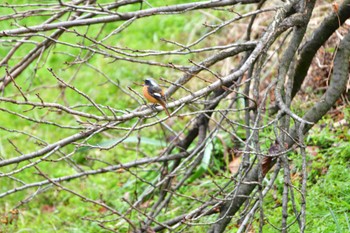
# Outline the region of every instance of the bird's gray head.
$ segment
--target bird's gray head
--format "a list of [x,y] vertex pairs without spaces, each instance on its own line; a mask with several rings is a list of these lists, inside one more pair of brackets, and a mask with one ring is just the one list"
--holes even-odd
[[150,86],[160,86],[153,80],[155,79],[149,78],[148,78],[144,80],[145,85]]

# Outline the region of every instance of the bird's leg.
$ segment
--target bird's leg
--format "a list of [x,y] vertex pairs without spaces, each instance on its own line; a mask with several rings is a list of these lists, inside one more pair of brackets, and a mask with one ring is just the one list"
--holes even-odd
[[155,102],[154,104],[146,105],[153,110],[156,110],[157,105]]
[[157,104],[152,104],[151,108],[154,110],[156,110]]

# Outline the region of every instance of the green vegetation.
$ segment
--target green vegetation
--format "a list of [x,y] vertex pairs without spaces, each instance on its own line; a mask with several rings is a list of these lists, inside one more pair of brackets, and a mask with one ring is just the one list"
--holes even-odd
[[[52,68],[54,73],[61,79],[77,88],[89,96],[107,112],[106,106],[131,112],[140,105],[136,100],[143,102],[137,95],[134,100],[124,93],[122,88],[130,88],[139,91],[143,77],[149,76],[156,77],[164,76],[177,80],[169,69],[115,60],[107,57],[73,47],[57,44],[50,50],[45,52],[35,73],[34,64],[24,71],[16,81],[25,91],[29,90],[27,96],[29,101],[40,102],[36,94],[46,102],[75,105],[77,109],[100,115],[84,97],[71,90],[58,88],[58,82],[47,69]],[[307,232],[350,232],[350,130],[349,125],[335,126],[332,118],[326,118],[311,131],[306,140],[308,156],[307,221]],[[90,233],[106,232],[94,219],[113,220],[117,216],[110,216],[108,210],[89,202],[58,187],[51,186],[46,189],[27,189],[21,192],[17,192],[0,199],[0,232],[61,232]],[[5,159],[35,151],[42,146],[43,141],[50,143],[81,131],[79,119],[66,114],[61,114],[57,118],[57,112],[50,112],[45,109],[37,109],[33,111],[27,106],[0,102],[0,108],[22,113],[37,120],[45,120],[48,124],[39,124],[1,111],[1,127],[17,130],[10,132],[0,128],[0,158]],[[72,158],[72,162],[88,170],[96,169],[106,166],[102,161],[108,161],[109,165],[129,162],[148,156],[152,156],[165,148],[165,137],[159,124],[154,127],[134,132],[124,142],[111,150],[101,150],[91,148],[96,145],[107,147],[121,139],[127,132],[110,129],[108,133],[93,136],[80,147]],[[170,15],[145,18],[134,23],[121,34],[111,37],[107,41],[110,46],[129,46],[133,49],[166,50],[174,49],[175,45],[163,42],[160,38],[187,43],[187,36],[192,33],[206,34],[203,32],[193,32],[194,26],[211,20],[198,12],[187,15]],[[133,177],[123,169],[77,179],[63,183],[64,187],[73,190],[78,190],[81,195],[98,202],[103,202],[122,213],[130,207],[122,198],[132,201],[145,194],[144,184],[141,180],[151,182],[159,176],[158,169],[152,170],[131,170],[138,175]],[[197,193],[205,191],[198,196],[211,195],[217,191],[217,185],[224,185],[231,175],[229,166],[230,160],[227,156],[227,149],[232,143],[228,135],[217,135],[207,146],[200,165],[196,171],[179,191],[183,196],[196,197]],[[264,212],[269,222],[277,226],[281,220],[281,208],[280,203],[283,187],[283,174],[279,175],[277,181],[264,202]],[[60,149],[62,153],[53,155],[37,166],[44,173],[49,173],[51,178],[71,175],[76,173],[76,166],[69,167],[64,163],[53,163],[49,160],[62,159],[63,155],[68,154],[75,150],[75,144]],[[39,182],[44,179],[37,169],[33,167],[13,176],[18,180],[17,184],[7,177],[1,177],[0,194],[21,185],[21,181]],[[194,209],[198,204],[191,203],[189,199],[177,195],[176,200],[170,207],[172,216],[167,215],[160,217],[159,221],[164,221],[183,214],[177,205],[185,206],[189,209]],[[299,154],[291,154],[293,183],[296,188],[300,188],[301,172],[301,159]],[[80,45],[89,46],[91,42],[72,33],[65,33],[59,41],[75,44],[78,39]],[[23,100],[16,87],[10,85],[6,88],[4,96],[13,98],[19,101]],[[91,36],[99,32],[101,25],[95,25],[91,27],[79,27],[79,33]],[[100,35],[107,35],[122,23],[111,23],[104,27]],[[188,59],[199,58],[192,56],[176,56],[177,64],[188,64]],[[265,130],[266,144],[261,147],[266,151],[271,143],[268,139],[273,137],[273,132]],[[34,17],[26,23],[32,25],[40,24],[46,16]],[[4,57],[11,48],[4,43],[0,47],[0,57]],[[115,225],[110,226],[119,232],[128,232],[129,228],[124,225]],[[19,50],[15,57],[21,57],[35,46],[28,44],[25,50]],[[183,232],[203,232],[207,226],[198,226]],[[178,120],[172,127],[176,130],[183,128],[185,121]],[[279,232],[266,222],[263,232]],[[52,123],[76,128],[59,131]],[[29,202],[20,206],[18,213],[10,213],[22,200]],[[15,170],[15,166],[1,168],[1,174]],[[345,121],[350,123],[350,109],[345,109]],[[300,194],[294,190],[298,209],[301,202]],[[118,127],[129,127],[136,123],[135,119]],[[79,62],[75,58],[87,59],[89,66]],[[295,223],[289,232],[298,232],[298,227]],[[20,133],[30,131],[37,139]],[[10,9],[0,8],[1,16]],[[7,65],[12,66],[19,60],[14,59]],[[1,76],[5,75],[5,69],[1,66],[0,71]],[[43,192],[29,200],[36,191]],[[209,216],[207,221],[215,221],[215,216]],[[10,28],[10,25],[4,25],[0,23],[0,28]],[[177,0],[166,3],[189,2]],[[232,222],[231,229],[235,229],[236,222]],[[140,142],[144,151],[138,151]],[[156,5],[162,1],[149,1]],[[161,61],[161,57],[155,57],[155,61]],[[254,223],[254,228],[258,230],[258,223]],[[294,217],[289,217],[289,222],[294,221]],[[139,5],[135,5],[135,10],[139,9]],[[138,216],[127,216],[132,219]],[[289,208],[291,216],[293,208]]]
[[[307,169],[308,173],[306,205],[307,205],[307,224],[306,232],[348,232],[350,229],[349,221],[350,199],[350,173],[348,172],[350,168],[350,143],[349,126],[345,125],[336,128],[330,124],[335,124],[330,118],[326,118],[319,124],[323,127],[317,126],[311,131],[306,141],[307,147],[307,158],[308,164]],[[280,201],[282,197],[283,185],[283,177],[281,174],[275,183],[275,187],[270,192],[264,206],[264,210],[268,221],[277,226],[281,220],[282,207]],[[291,157],[291,165],[292,179],[293,185],[298,189],[294,189],[298,207],[300,207],[301,201],[301,197],[299,191],[301,187],[300,183],[301,179],[301,158],[300,154],[293,154]],[[278,232],[267,223],[264,227],[264,232]],[[297,223],[291,227],[290,232],[300,232]],[[295,220],[294,216],[289,218],[289,223]],[[293,215],[292,207],[289,214]]]

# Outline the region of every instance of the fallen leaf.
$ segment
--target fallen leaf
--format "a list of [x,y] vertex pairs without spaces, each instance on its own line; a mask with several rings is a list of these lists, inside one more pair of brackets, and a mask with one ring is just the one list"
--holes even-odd
[[291,175],[291,179],[292,183],[297,182],[299,182],[301,179],[301,174],[298,172],[296,172]]
[[43,205],[41,208],[41,212],[46,213],[51,213],[55,211],[55,206],[49,205]]
[[317,146],[307,146],[305,150],[306,150],[306,152],[312,156],[314,156],[314,157],[318,155],[319,149],[319,147]]
[[232,161],[229,164],[229,169],[231,173],[231,174],[235,174],[238,171],[240,163],[241,163],[241,157],[234,157]]
[[130,193],[128,192],[126,192],[123,197],[124,199],[129,200],[130,200]]
[[106,208],[102,206],[102,207],[98,209],[99,214],[100,213],[104,213],[107,212],[107,208]]
[[148,208],[150,205],[151,201],[149,200],[144,202],[139,206],[142,208]]

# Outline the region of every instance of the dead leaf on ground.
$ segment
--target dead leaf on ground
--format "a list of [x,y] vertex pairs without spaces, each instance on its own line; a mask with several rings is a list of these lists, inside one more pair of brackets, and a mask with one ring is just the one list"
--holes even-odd
[[139,206],[142,208],[148,208],[150,206],[151,202],[150,200],[144,202]]
[[326,166],[327,167],[323,167],[321,171],[321,174],[324,175],[328,172],[328,167]]
[[241,157],[233,157],[233,159],[229,164],[229,169],[231,173],[232,174],[236,174],[234,173],[238,172],[239,167],[241,162]]
[[319,149],[319,147],[317,146],[307,146],[306,148],[306,152],[312,156],[314,156],[314,157],[318,155]]
[[128,200],[129,202],[130,198],[130,193],[128,192],[126,192],[123,197],[123,199]]
[[291,177],[291,181],[292,183],[299,182],[301,181],[301,177],[302,178],[300,173],[298,172],[296,172],[292,174]]
[[51,213],[55,211],[55,206],[51,205],[43,205],[41,208],[41,212],[46,213]]
[[98,210],[99,213],[103,213],[107,212],[108,209],[102,206],[102,208],[101,206]]

